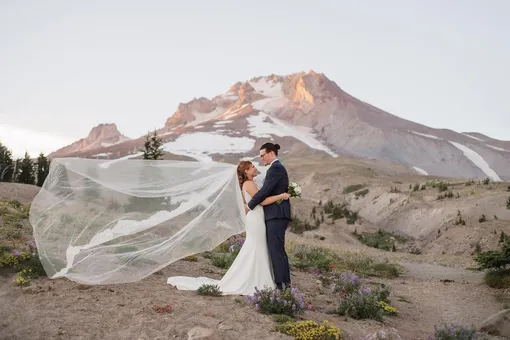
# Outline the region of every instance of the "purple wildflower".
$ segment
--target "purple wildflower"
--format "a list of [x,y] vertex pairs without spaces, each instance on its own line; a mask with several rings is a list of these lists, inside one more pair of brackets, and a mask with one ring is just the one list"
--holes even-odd
[[11,251],[11,254],[15,256],[16,256],[16,257],[21,255],[21,251],[17,249],[15,249]]
[[371,293],[371,289],[368,287],[364,287],[361,289],[361,293],[365,295],[369,295]]

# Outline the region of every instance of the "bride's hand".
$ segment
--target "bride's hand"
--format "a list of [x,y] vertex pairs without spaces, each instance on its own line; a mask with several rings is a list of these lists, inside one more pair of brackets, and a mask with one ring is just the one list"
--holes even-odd
[[286,200],[288,200],[291,196],[291,195],[287,193],[283,193],[280,195],[281,199]]

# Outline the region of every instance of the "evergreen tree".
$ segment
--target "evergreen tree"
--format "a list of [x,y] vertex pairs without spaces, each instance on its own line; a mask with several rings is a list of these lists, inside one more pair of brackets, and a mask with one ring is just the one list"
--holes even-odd
[[37,180],[36,185],[40,187],[42,187],[43,184],[45,180],[49,173],[50,162],[45,156],[42,152],[41,152],[38,158],[37,163]]
[[35,183],[35,171],[33,162],[30,157],[28,153],[29,152],[25,152],[25,156],[21,162],[20,174],[19,175],[18,181],[21,183],[34,185]]
[[84,178],[84,188],[85,186],[84,192],[87,197],[92,198],[96,198],[100,197],[100,193],[99,191],[98,184],[96,181],[98,178],[98,172],[96,167],[95,166],[86,170],[86,174],[89,176]]
[[23,159],[18,158],[14,163],[13,168],[12,178],[12,182],[16,182],[19,183],[20,181],[20,177],[21,173],[22,163]]
[[57,162],[55,165],[55,168],[52,174],[52,180],[56,182],[53,183],[58,183],[58,187],[53,189],[56,195],[65,196],[71,194],[72,192],[71,184],[69,180],[67,168],[63,165]]
[[162,146],[163,142],[162,143],[162,138],[157,135],[157,131],[155,129],[152,134],[148,133],[145,140],[143,154],[143,159],[150,160],[157,160],[161,158],[163,154]]
[[5,146],[0,142],[0,182],[8,182],[12,181],[12,178],[14,170],[14,163],[12,157],[12,152]]
[[[152,197],[148,198],[133,196],[131,196],[128,201],[126,208],[129,211],[135,211],[143,213],[153,213],[162,210],[167,209],[171,202],[163,197]],[[154,129],[153,133],[148,133],[144,144],[143,155],[143,159],[148,161],[161,159],[163,155],[162,143],[162,138],[158,136],[156,131]],[[147,190],[156,190],[160,189],[163,183],[164,177],[159,168],[153,167],[149,168],[142,168],[140,175],[141,182],[145,182],[150,178],[150,182],[143,188]]]

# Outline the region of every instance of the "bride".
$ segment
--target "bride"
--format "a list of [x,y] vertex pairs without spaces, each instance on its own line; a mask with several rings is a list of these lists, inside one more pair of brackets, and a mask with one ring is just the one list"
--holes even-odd
[[[287,192],[282,194],[268,197],[258,206],[254,209],[248,212],[246,218],[246,239],[239,253],[229,269],[220,281],[205,277],[198,277],[176,276],[168,278],[167,283],[174,286],[180,290],[197,290],[202,284],[217,284],[224,295],[234,294],[239,295],[252,295],[255,291],[255,287],[260,289],[267,288],[275,288],[273,273],[267,245],[263,205],[271,204],[281,199],[287,200],[290,196]],[[238,164],[237,173],[239,182],[243,195],[243,199],[246,203],[252,198],[259,189],[253,180],[257,175],[257,168],[249,161],[242,161]]]

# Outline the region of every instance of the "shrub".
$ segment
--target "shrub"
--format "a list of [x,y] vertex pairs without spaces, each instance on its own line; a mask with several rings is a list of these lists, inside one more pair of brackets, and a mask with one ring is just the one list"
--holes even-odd
[[29,285],[30,280],[46,274],[38,256],[37,249],[33,241],[26,242],[26,247],[24,250],[14,249],[10,251],[5,251],[0,256],[0,267],[11,269],[17,271],[16,283],[19,285]]
[[329,271],[336,266],[334,265],[339,261],[339,257],[332,251],[326,248],[314,247],[303,245],[297,245],[290,253],[290,264],[294,267],[300,269],[317,269],[324,272]]
[[482,223],[487,221],[487,219],[485,215],[486,214],[482,214],[479,219],[479,221],[478,219],[479,223]]
[[355,192],[355,197],[358,198],[361,196],[361,197],[365,197],[369,192],[369,190],[370,189],[366,188],[365,189],[358,191]]
[[509,209],[510,209],[510,197],[509,197],[506,202],[506,208]]
[[440,181],[437,185],[438,191],[440,192],[447,191],[448,189],[448,184],[442,181]]
[[356,234],[357,239],[362,243],[370,247],[376,248],[388,251],[396,250],[395,244],[397,240],[402,243],[404,243],[408,240],[404,237],[387,232],[381,229],[374,233],[368,233]]
[[304,320],[306,321],[292,322],[287,322],[276,326],[276,330],[281,333],[293,336],[297,340],[337,340],[341,339],[341,331],[337,328],[332,325],[327,321],[325,321],[321,324],[311,320]]
[[[343,316],[349,316],[355,319],[373,319],[381,322],[385,313],[384,305],[381,305],[380,302],[386,302],[387,299],[386,292],[383,292],[378,289],[373,290],[368,287],[362,287],[355,291],[342,297],[338,307],[336,313]],[[393,314],[397,313],[396,309],[392,309]]]
[[198,261],[198,257],[195,255],[192,255],[188,256],[182,259],[185,261],[192,262],[196,262]]
[[443,194],[439,194],[437,197],[437,200],[440,200],[448,198],[453,198],[454,196],[453,192],[450,190],[449,190]]
[[399,312],[395,308],[389,305],[389,301],[390,289],[386,286],[382,284],[374,288],[363,285],[358,276],[351,271],[346,271],[334,279],[334,292],[340,293],[340,304],[335,312],[340,315],[350,316],[355,319],[374,319],[382,322],[383,315],[395,315]]
[[296,216],[292,216],[292,220],[289,224],[290,231],[296,234],[301,234],[306,231],[318,229],[320,222],[317,218],[314,224],[311,224],[308,220],[304,220],[304,221],[300,219]]
[[510,265],[510,242],[506,241],[501,246],[501,250],[492,250],[481,252],[475,256],[475,260],[479,265],[479,269],[495,269],[497,270],[502,269],[508,265]]
[[466,225],[466,224],[465,220],[463,220],[460,210],[458,210],[457,217],[454,224],[457,225]]
[[348,224],[354,224],[358,218],[358,213],[350,211],[347,207],[349,205],[346,203],[336,204],[329,200],[324,206],[323,212],[327,213],[333,222],[339,219],[346,218]]
[[213,255],[210,259],[212,264],[217,267],[223,269],[229,269],[232,264],[234,261],[237,255],[236,253],[226,253],[228,254]]
[[304,299],[304,295],[297,292],[296,288],[285,288],[281,290],[274,288],[265,288],[260,290],[255,286],[255,293],[251,296],[245,296],[250,305],[254,305],[257,310],[264,314],[275,314],[291,316],[295,316],[304,312],[307,307]]
[[220,254],[210,254],[209,258],[214,266],[224,269],[229,269],[232,264],[237,256],[245,241],[245,237],[237,235],[230,238],[218,246],[212,251],[222,253]]
[[443,324],[439,326],[434,326],[434,330],[435,330],[433,334],[429,336],[428,340],[474,340],[479,339],[476,333],[477,333],[475,327],[467,328],[460,325],[452,324]]
[[172,306],[168,304],[164,306],[162,306],[155,304],[152,309],[158,313],[170,313],[173,309],[173,307]]
[[341,295],[346,295],[352,293],[357,290],[361,287],[361,282],[359,278],[355,273],[350,270],[344,272],[335,280],[334,285],[334,292],[343,294]]
[[232,237],[231,237],[224,242],[222,243],[213,250],[215,252],[228,253],[226,252],[234,253],[238,253],[243,245],[245,241],[245,237],[244,237],[240,235],[236,235]]
[[486,272],[484,277],[484,281],[489,287],[497,289],[501,289],[510,288],[510,269],[506,269],[502,270],[490,270]]
[[218,285],[214,284],[203,284],[197,289],[197,293],[200,295],[215,296],[220,296],[223,294],[222,293]]
[[390,263],[387,261],[379,261],[365,254],[357,252],[345,252],[340,259],[340,267],[347,270],[351,270],[361,275],[380,277],[399,277],[403,271],[402,267],[396,264]]

